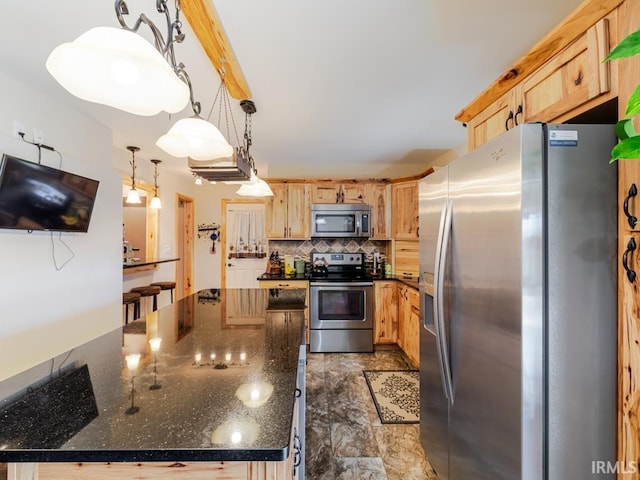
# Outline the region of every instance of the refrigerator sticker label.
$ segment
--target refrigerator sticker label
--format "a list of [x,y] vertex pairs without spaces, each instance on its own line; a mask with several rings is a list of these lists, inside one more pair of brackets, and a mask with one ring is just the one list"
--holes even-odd
[[555,146],[566,147],[577,146],[578,140],[578,131],[562,130],[551,130],[549,133],[549,146]]

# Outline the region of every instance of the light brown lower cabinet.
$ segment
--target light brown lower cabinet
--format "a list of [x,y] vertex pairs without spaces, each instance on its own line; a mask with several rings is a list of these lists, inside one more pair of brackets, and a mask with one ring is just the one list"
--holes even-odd
[[374,344],[391,344],[397,342],[398,334],[398,317],[397,294],[396,281],[375,281],[374,286]]
[[375,281],[374,286],[374,345],[396,343],[405,353],[415,367],[419,367],[420,304],[418,290],[402,283],[395,281]]
[[397,288],[398,302],[398,344],[403,350],[407,356],[417,368],[419,365],[419,348],[420,342],[419,335],[420,313],[419,294],[418,290],[403,284],[398,284]]

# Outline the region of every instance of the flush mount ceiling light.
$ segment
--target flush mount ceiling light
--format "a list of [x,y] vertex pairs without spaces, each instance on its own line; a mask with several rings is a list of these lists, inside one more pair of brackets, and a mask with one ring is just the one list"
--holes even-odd
[[131,187],[129,191],[127,196],[126,203],[133,204],[141,204],[141,199],[139,193],[135,186],[135,172],[136,168],[135,161],[135,153],[141,149],[135,146],[128,146],[126,147],[132,154],[132,159],[130,160],[130,164],[132,169],[131,182]]
[[158,174],[157,167],[161,160],[155,159],[150,160],[154,165],[154,175],[153,173],[154,181],[154,187],[153,196],[150,202],[149,208],[154,209],[158,209],[162,208],[161,201],[158,195],[158,186],[157,182]]
[[250,153],[250,148],[252,144],[251,121],[252,114],[256,112],[255,104],[250,100],[242,100],[240,104],[245,114],[245,121],[244,144],[241,149],[251,165],[251,173],[250,182],[242,184],[235,194],[243,196],[262,197],[274,195],[268,184],[263,180],[258,177],[253,158]]
[[[179,1],[176,2],[175,21],[171,20],[166,0],[156,0],[157,11],[165,15],[167,26],[166,42],[157,26],[144,14],[140,14],[133,27],[127,25],[123,16],[130,14],[124,0],[116,0],[115,5],[116,16],[122,28],[98,27],[89,30],[73,41],[56,47],[46,60],[46,68],[61,85],[73,95],[84,100],[106,105],[134,114],[149,116],[163,111],[174,113],[181,111],[189,101],[190,87],[184,65],[175,63],[174,44],[184,41],[179,14]],[[141,24],[148,25],[154,37],[155,47],[136,33]]]

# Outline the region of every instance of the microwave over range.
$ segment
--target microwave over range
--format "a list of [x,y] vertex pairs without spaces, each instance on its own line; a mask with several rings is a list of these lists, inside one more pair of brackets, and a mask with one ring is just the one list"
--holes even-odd
[[369,238],[371,230],[371,209],[369,205],[359,204],[313,204],[311,210],[311,219],[312,237],[325,238],[329,237],[350,238],[354,237],[359,238]]

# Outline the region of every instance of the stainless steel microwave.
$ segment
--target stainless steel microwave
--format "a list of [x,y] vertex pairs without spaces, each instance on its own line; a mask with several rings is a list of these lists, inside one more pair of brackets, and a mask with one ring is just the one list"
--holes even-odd
[[327,238],[327,237],[336,238],[369,238],[371,229],[370,219],[371,213],[370,205],[358,204],[313,204],[311,211],[312,217],[311,219],[312,237]]

